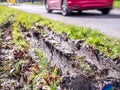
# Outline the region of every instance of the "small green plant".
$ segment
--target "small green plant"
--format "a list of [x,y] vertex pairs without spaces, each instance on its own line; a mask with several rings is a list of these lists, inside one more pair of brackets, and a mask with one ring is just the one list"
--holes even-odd
[[49,61],[48,63],[47,59],[43,53],[44,52],[42,52],[38,49],[36,47],[35,51],[38,56],[39,60],[39,64],[47,69],[48,67],[49,69]]
[[[58,80],[54,81],[56,82],[51,82],[50,86],[50,90],[57,90],[57,86],[60,82],[59,78]],[[55,67],[52,74],[54,77],[58,77],[58,69]]]
[[50,89],[51,90],[57,90],[57,88],[56,84],[51,84]]

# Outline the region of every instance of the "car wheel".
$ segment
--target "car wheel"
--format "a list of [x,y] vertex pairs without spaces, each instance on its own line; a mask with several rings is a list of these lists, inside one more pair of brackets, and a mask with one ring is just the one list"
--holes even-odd
[[102,9],[101,11],[103,15],[105,15],[109,14],[110,10],[111,9]]
[[51,13],[52,11],[49,7],[47,0],[46,0],[45,5],[47,12],[47,13]]
[[77,12],[80,14],[83,12],[80,10]]
[[62,4],[62,15],[67,16],[69,16],[71,12],[68,8],[66,1],[64,0]]

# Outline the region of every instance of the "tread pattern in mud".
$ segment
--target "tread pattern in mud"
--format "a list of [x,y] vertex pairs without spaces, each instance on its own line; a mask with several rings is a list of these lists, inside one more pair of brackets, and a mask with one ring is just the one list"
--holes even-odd
[[[78,90],[101,90],[103,86],[109,83],[115,84],[116,83],[120,83],[119,81],[120,79],[120,67],[119,60],[115,59],[117,60],[114,61],[110,58],[104,55],[96,48],[89,45],[86,45],[82,39],[78,40],[71,40],[65,33],[59,34],[55,33],[51,28],[44,27],[40,25],[36,24],[35,27],[37,28],[37,32],[36,30],[30,30],[26,33],[31,35],[31,37],[29,37],[30,42],[33,47],[36,47],[45,52],[48,56],[47,56],[52,64],[56,65],[56,66],[62,70],[63,76],[62,83],[61,85],[62,89],[66,88],[69,90],[69,89]],[[119,88],[119,84],[115,86],[117,86],[117,88]]]
[[[1,28],[2,32],[0,40],[0,64],[4,64],[3,63],[4,60],[8,60],[10,62],[9,60],[18,60],[21,58],[29,58],[29,60],[36,59],[35,61],[31,61],[28,63],[29,68],[33,66],[31,65],[36,65],[37,63],[38,56],[35,55],[33,51],[36,48],[44,52],[48,58],[48,62],[50,62],[50,66],[56,66],[61,72],[61,80],[58,86],[59,86],[59,90],[65,90],[63,89],[70,90],[102,90],[102,89],[105,85],[112,84],[116,89],[114,90],[119,90],[120,88],[120,62],[119,57],[115,59],[114,60],[104,55],[96,48],[92,46],[88,45],[85,44],[85,40],[83,39],[77,40],[73,40],[69,38],[66,34],[66,33],[59,34],[53,31],[52,29],[45,26],[40,25],[36,22],[34,26],[36,29],[32,28],[28,29],[22,24],[20,24],[21,29],[20,30],[23,34],[25,38],[30,44],[31,49],[30,49],[26,52],[24,51],[16,50],[16,47],[14,46],[12,34],[12,26],[11,28],[9,24],[0,25],[0,30]],[[24,86],[22,82],[22,85],[19,81],[18,87],[12,87],[16,90],[16,88],[23,88]],[[1,78],[3,74],[1,71],[0,74],[0,78]],[[5,88],[3,84],[0,83],[0,87],[1,86]],[[19,79],[15,79],[15,82],[20,80]],[[29,81],[24,81],[24,83],[27,82],[31,83]],[[12,69],[13,71],[9,70],[12,72],[15,71]],[[18,54],[19,52],[20,56],[16,54]],[[25,53],[27,53],[27,57],[26,55]],[[25,77],[24,75],[24,79],[26,79]],[[23,67],[25,67],[24,64]]]

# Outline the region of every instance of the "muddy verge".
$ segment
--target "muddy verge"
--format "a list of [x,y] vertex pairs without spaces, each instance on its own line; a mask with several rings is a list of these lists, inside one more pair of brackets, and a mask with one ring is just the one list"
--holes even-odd
[[[61,80],[58,86],[60,90],[106,90],[105,88],[109,87],[110,86],[116,90],[120,90],[120,62],[119,58],[114,59],[114,60],[108,57],[101,53],[100,52],[98,49],[92,46],[88,45],[85,44],[85,40],[83,39],[77,40],[73,40],[68,37],[67,37],[66,33],[59,34],[53,31],[52,29],[45,26],[40,25],[37,23],[34,24],[33,28],[27,29],[21,22],[20,25],[20,30],[23,34],[25,39],[29,42],[32,49],[28,50],[30,56],[31,56],[34,60],[36,56],[35,56],[33,51],[32,50],[37,48],[45,53],[48,59],[48,62],[50,62],[50,66],[56,66],[61,72]],[[0,25],[1,31],[5,33],[3,34],[1,37],[1,42],[5,41],[7,44],[7,40],[13,37],[11,35],[10,33],[13,31],[11,29],[13,28],[8,27],[5,29],[3,28],[6,26]],[[9,53],[4,53],[4,55],[2,55],[3,47],[1,47],[0,57],[1,61],[6,59],[6,57],[5,55],[9,56],[8,60],[10,58],[15,58],[15,57],[14,53],[13,54],[12,56],[11,52],[14,52],[15,52],[14,49],[11,49]],[[23,83],[18,83],[20,84],[22,88],[23,87]],[[9,29],[10,31],[8,35],[7,33],[6,35],[5,31],[8,33]],[[12,42],[10,45],[14,45]],[[0,45],[4,46],[3,43]],[[24,55],[21,57],[25,57]],[[7,50],[9,49],[7,48],[6,48]],[[19,58],[20,57],[16,57],[17,58]],[[16,53],[18,52],[17,50]],[[33,62],[32,65],[34,64]],[[42,90],[44,89],[39,89]]]
[[61,34],[58,34],[56,33],[50,28],[45,27],[35,23],[35,26],[36,30],[31,30],[31,29],[27,31],[24,30],[23,34],[24,33],[26,37],[26,39],[30,41],[32,47],[34,48],[38,48],[46,53],[48,58],[51,63],[51,65],[55,65],[59,68],[61,69],[63,77],[62,76],[61,87],[62,89],[66,88],[67,90],[71,89],[76,90],[101,90],[102,88],[103,87],[108,84],[113,84],[116,88],[120,88],[120,68],[120,64],[119,60],[113,60],[108,57],[103,55],[98,49],[89,45],[85,45],[84,40],[72,40],[68,37],[67,37],[65,33]]

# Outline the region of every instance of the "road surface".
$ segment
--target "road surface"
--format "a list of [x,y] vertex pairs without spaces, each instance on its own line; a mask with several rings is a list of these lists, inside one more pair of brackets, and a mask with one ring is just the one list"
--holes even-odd
[[110,36],[120,38],[120,9],[113,9],[110,13],[109,15],[102,15],[101,12],[94,10],[85,11],[81,14],[74,13],[72,16],[66,16],[68,17],[62,16],[60,11],[56,11],[51,14],[46,13],[45,7],[44,6],[32,5],[20,4],[22,5],[10,5],[8,6],[14,8],[18,9],[31,13],[39,14],[48,18],[58,21],[73,25],[81,26],[86,27],[90,27],[90,28],[99,30],[104,33]]

